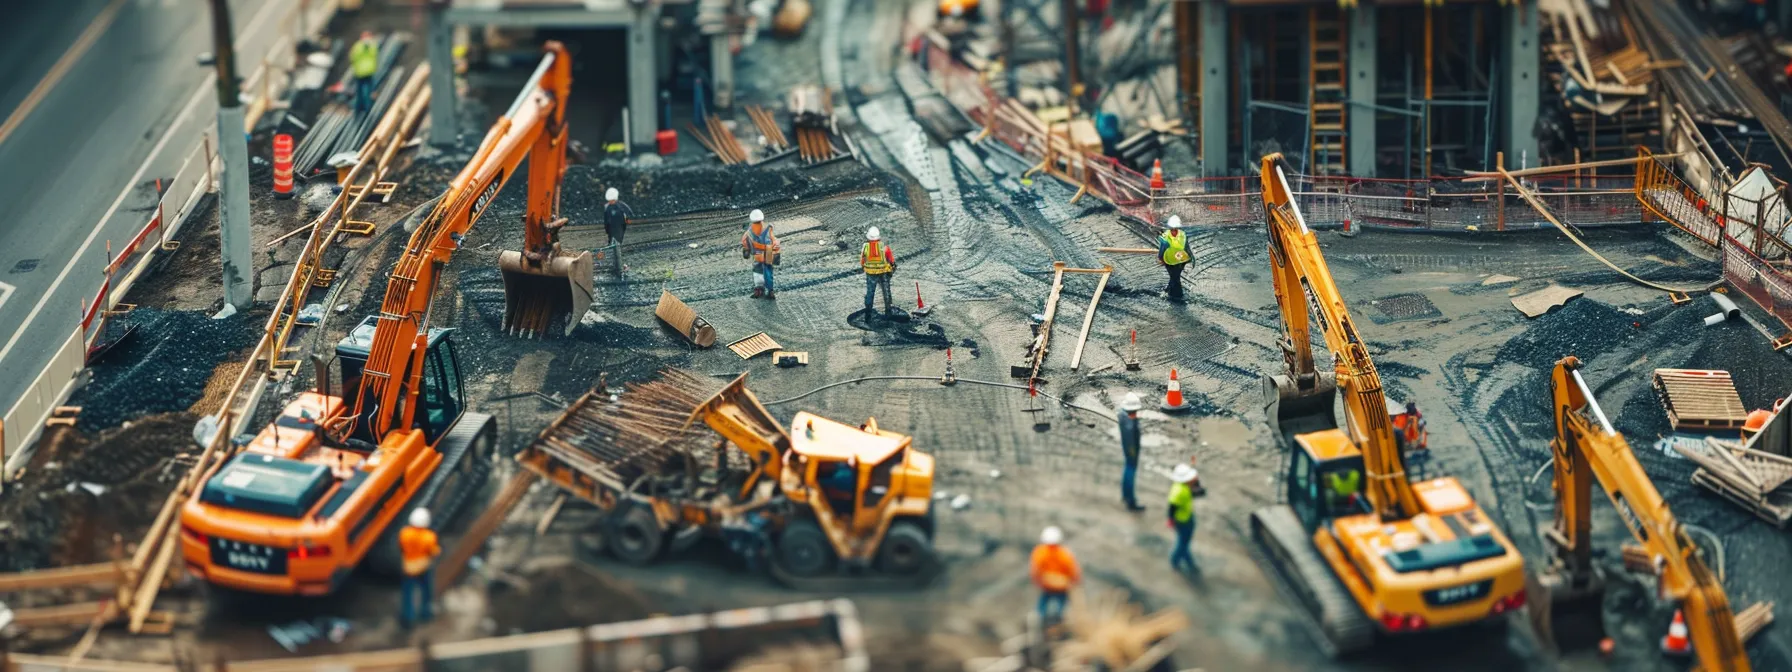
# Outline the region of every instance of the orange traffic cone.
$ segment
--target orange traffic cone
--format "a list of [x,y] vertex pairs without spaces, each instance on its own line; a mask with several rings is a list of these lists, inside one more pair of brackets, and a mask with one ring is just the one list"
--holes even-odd
[[1169,376],[1168,387],[1165,400],[1159,407],[1163,410],[1169,412],[1179,412],[1188,410],[1189,408],[1182,395],[1177,370],[1172,368]]
[[1689,655],[1692,651],[1692,646],[1688,638],[1688,631],[1684,618],[1682,610],[1676,609],[1673,620],[1666,635],[1662,638],[1660,646],[1663,652],[1670,655],[1682,656]]
[[1164,189],[1166,186],[1161,165],[1161,160],[1154,160],[1153,166],[1150,173],[1150,189]]

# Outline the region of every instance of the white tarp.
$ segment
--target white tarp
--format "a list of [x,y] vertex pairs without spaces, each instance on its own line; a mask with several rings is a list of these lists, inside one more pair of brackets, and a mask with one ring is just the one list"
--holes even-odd
[[1769,259],[1784,256],[1784,251],[1775,245],[1756,245],[1755,236],[1757,231],[1784,232],[1789,214],[1778,186],[1765,170],[1757,165],[1746,170],[1724,193],[1723,213],[1726,219],[1726,233],[1750,249],[1760,249]]

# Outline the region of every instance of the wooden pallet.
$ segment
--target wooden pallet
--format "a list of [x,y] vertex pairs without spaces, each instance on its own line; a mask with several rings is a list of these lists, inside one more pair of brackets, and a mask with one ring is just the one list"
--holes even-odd
[[1655,369],[1653,377],[1653,385],[1674,429],[1706,431],[1740,429],[1746,420],[1748,411],[1741,401],[1729,372],[1713,370]]
[[780,345],[766,333],[762,331],[732,343],[726,346],[743,359],[749,359],[760,354],[783,349]]
[[1701,468],[1692,475],[1692,482],[1706,488],[1746,509],[1783,530],[1792,519],[1792,494],[1777,492],[1763,498],[1753,498]]

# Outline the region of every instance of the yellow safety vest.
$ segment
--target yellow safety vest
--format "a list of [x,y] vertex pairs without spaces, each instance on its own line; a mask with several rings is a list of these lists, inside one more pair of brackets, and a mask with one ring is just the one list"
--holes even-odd
[[892,272],[892,266],[887,260],[885,254],[887,249],[878,242],[868,242],[863,245],[861,253],[861,264],[865,273],[870,275],[885,274]]
[[367,39],[356,42],[350,54],[351,64],[354,76],[362,78],[371,77],[376,74],[378,67],[378,44],[373,40]]
[[1186,235],[1172,235],[1167,232],[1159,237],[1167,245],[1162,256],[1164,264],[1178,264],[1187,263],[1190,259],[1186,247]]

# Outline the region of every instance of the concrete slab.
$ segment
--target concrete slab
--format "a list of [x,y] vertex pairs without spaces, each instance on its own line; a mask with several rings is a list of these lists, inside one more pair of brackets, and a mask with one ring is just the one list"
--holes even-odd
[[1515,297],[1511,301],[1515,308],[1528,317],[1533,318],[1546,314],[1564,305],[1569,301],[1582,295],[1582,291],[1568,288],[1557,285],[1552,285],[1546,288]]

